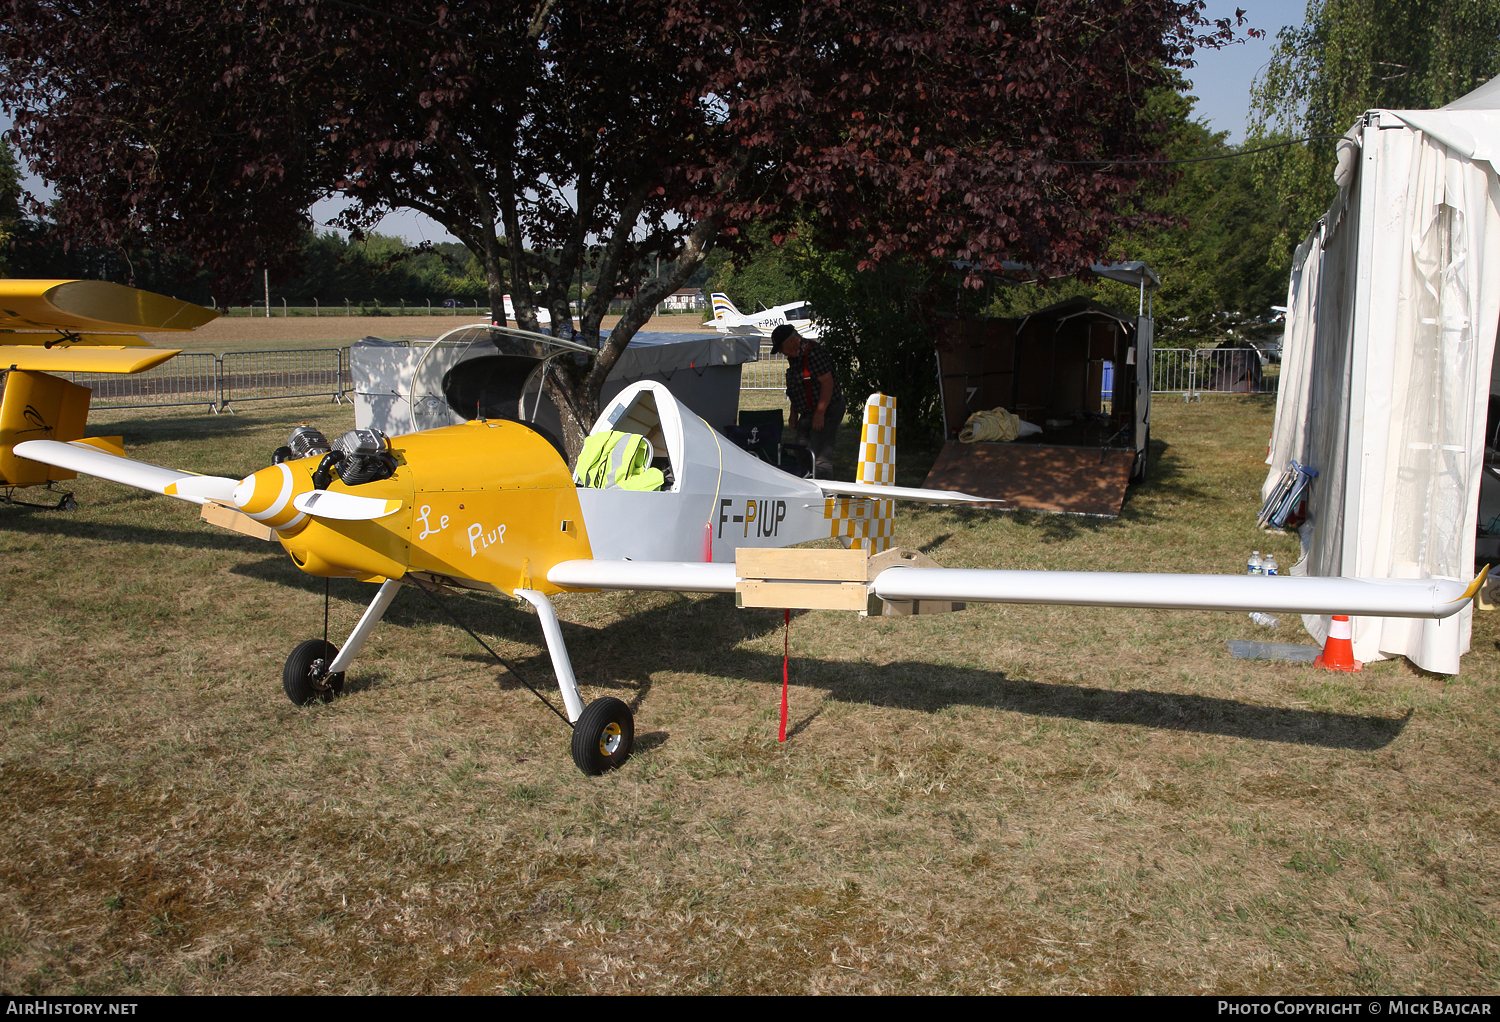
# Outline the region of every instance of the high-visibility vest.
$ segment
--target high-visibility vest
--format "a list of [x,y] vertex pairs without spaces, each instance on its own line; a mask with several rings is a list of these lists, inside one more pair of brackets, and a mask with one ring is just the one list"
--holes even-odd
[[659,490],[665,481],[661,470],[649,467],[652,448],[646,438],[637,434],[613,431],[591,434],[586,440],[575,469],[574,478],[578,485],[593,488],[617,488],[642,491]]

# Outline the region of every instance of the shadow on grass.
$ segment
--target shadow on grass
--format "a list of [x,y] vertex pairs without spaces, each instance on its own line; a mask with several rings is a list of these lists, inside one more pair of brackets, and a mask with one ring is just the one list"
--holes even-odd
[[286,427],[304,418],[347,415],[352,407],[314,398],[244,402],[232,412],[216,414],[206,411],[184,414],[143,415],[128,417],[129,409],[99,409],[94,412],[99,422],[90,421],[91,431],[124,435],[128,446],[168,441],[227,438],[269,428]]
[[[100,522],[95,519],[75,517],[66,512],[11,505],[0,505],[0,532],[21,532],[35,536],[58,536],[108,542],[253,552],[275,549],[290,570],[300,575],[278,545],[225,530],[208,532],[161,528],[138,524]],[[115,514],[135,503],[143,507],[167,498],[144,492],[128,492],[108,501],[108,506]],[[323,585],[317,580],[318,589]]]
[[[995,672],[906,661],[878,666],[794,656],[791,669],[792,684],[829,690],[832,699],[930,713],[952,706],[972,706],[1033,716],[1146,727],[1247,739],[1367,751],[1383,748],[1398,738],[1409,719],[1260,706],[1233,699],[1139,689],[1124,691],[1031,681]],[[637,713],[662,672],[775,682],[781,677],[781,656],[743,648],[743,643],[780,629],[779,614],[736,611],[728,594],[704,599],[679,598],[600,627],[561,623],[578,683],[591,690],[615,690]],[[536,689],[553,700],[557,686],[535,614],[511,601],[466,594],[440,596],[457,618],[490,643],[521,643],[529,648],[522,654],[499,650]],[[417,593],[402,593],[388,613],[384,623],[399,627],[453,626],[446,612]],[[332,588],[336,603],[331,639],[339,645],[357,617],[358,605],[373,597],[376,587],[336,579]],[[494,670],[501,689],[520,689],[519,682],[460,632],[450,658]],[[234,570],[278,581],[298,573],[285,559],[243,566]],[[360,680],[357,663],[348,676],[350,694],[380,683]],[[323,581],[304,575],[300,588],[321,594]],[[820,710],[789,727],[789,738],[803,731]]]

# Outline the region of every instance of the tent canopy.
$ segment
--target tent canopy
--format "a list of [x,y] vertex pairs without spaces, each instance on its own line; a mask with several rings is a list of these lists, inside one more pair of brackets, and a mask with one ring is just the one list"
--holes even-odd
[[1480,87],[1437,110],[1402,110],[1384,111],[1446,146],[1455,154],[1464,158],[1481,160],[1494,164],[1500,156],[1500,75]]
[[[1438,111],[1369,111],[1349,133],[1354,149],[1337,200],[1294,256],[1287,306],[1281,380],[1265,490],[1269,492],[1291,461],[1317,469],[1302,535],[1304,556],[1292,572],[1309,575],[1465,579],[1472,571],[1484,451],[1483,435],[1500,307],[1500,216],[1495,158],[1500,156],[1500,78]],[[1365,661],[1403,654],[1425,669],[1457,674],[1460,655],[1469,648],[1472,608],[1439,624],[1368,618],[1354,620],[1355,657]],[[1327,618],[1303,619],[1319,642],[1327,636]]]

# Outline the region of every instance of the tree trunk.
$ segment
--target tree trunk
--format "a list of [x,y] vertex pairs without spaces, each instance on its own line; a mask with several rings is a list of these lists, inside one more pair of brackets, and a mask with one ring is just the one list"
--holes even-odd
[[[721,222],[716,214],[698,221],[686,239],[678,256],[657,276],[641,285],[591,366],[577,367],[565,356],[549,363],[546,391],[560,412],[564,445],[570,464],[575,464],[584,442],[599,413],[600,396],[604,383],[635,334],[651,317],[657,304],[682,286],[704,261],[718,235]],[[607,307],[609,297],[600,297],[605,288],[601,287],[590,300],[584,323],[597,339],[602,307]],[[601,273],[600,281],[610,278]]]

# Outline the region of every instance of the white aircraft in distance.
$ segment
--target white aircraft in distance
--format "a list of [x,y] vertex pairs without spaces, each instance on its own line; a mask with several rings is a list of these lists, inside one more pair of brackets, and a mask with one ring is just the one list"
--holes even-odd
[[[518,323],[511,296],[507,293],[503,298],[503,307],[506,318],[509,323]],[[550,311],[538,305],[535,309],[538,326],[550,326],[551,322]]]
[[[297,704],[329,700],[342,690],[346,671],[402,587],[420,588],[431,600],[448,587],[512,595],[536,607],[564,708],[553,710],[572,727],[572,756],[583,773],[596,774],[622,765],[632,750],[635,718],[625,702],[605,696],[584,707],[549,594],[606,589],[736,593],[737,605],[882,613],[927,612],[929,600],[1444,618],[1460,612],[1482,583],[1456,581],[960,569],[915,566],[891,546],[895,499],[948,505],[981,501],[960,493],[894,486],[895,400],[873,394],[866,405],[857,482],[796,478],[730,443],[656,381],[640,381],[624,389],[604,407],[573,473],[555,446],[527,424],[524,382],[553,357],[594,353],[570,342],[509,329],[486,329],[497,356],[483,369],[485,385],[512,397],[514,415],[486,407],[487,417],[391,438],[369,428],[352,430],[331,443],[311,427],[298,427],[268,467],[242,479],[194,475],[131,460],[78,442],[34,440],[16,444],[16,456],[202,504],[204,519],[240,532],[279,541],[300,569],[315,576],[352,578],[378,584],[379,591],[341,649],[318,637],[298,643],[283,666],[283,691]],[[777,549],[830,536],[842,540],[847,549]]]
[[822,331],[815,321],[813,311],[807,303],[802,301],[785,304],[748,316],[741,313],[724,293],[714,293],[712,297],[713,319],[704,322],[704,326],[713,325],[720,333],[769,337],[776,327],[785,323],[792,325],[804,339],[819,339]]

